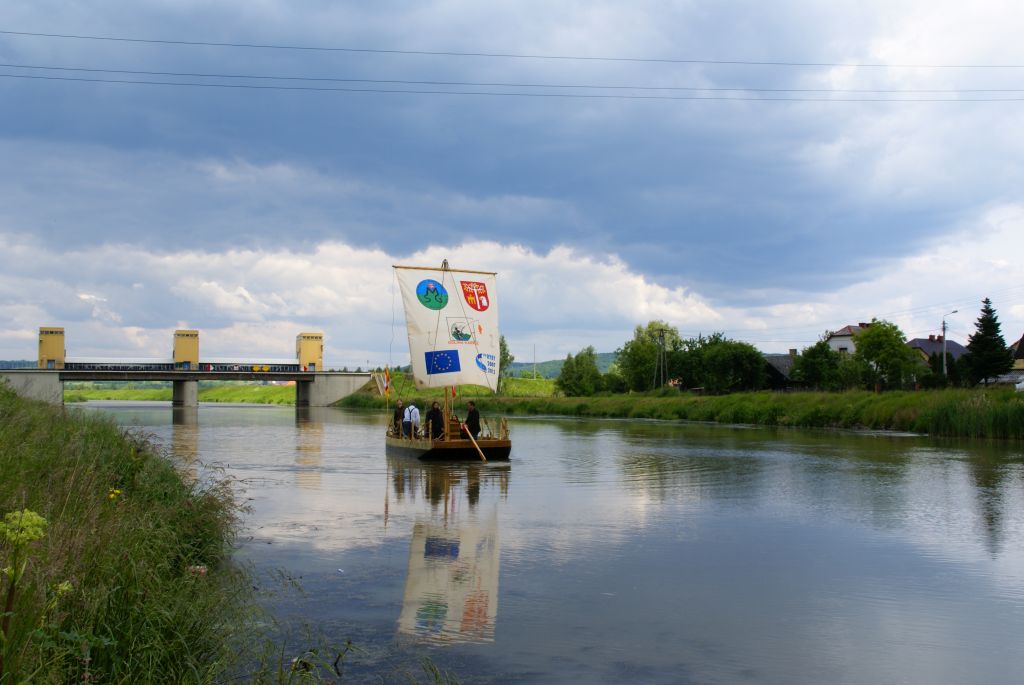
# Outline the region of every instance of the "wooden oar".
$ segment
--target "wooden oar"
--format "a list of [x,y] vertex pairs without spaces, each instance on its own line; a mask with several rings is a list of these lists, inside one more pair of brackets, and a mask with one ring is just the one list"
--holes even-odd
[[483,462],[488,462],[483,452],[473,437],[465,423],[460,426],[465,431],[467,436],[472,443],[476,449],[480,457]]

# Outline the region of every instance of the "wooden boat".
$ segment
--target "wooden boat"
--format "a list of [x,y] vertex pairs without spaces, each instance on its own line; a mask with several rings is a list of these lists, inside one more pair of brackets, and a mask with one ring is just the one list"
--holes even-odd
[[512,445],[506,421],[502,419],[495,434],[490,431],[486,424],[484,430],[475,440],[462,430],[462,425],[458,418],[451,415],[447,406],[442,410],[449,419],[444,434],[437,438],[430,438],[429,426],[423,426],[418,437],[402,437],[393,426],[389,427],[385,440],[388,456],[414,457],[424,461],[508,461]]
[[387,454],[436,461],[489,460],[508,461],[512,445],[506,419],[499,419],[494,427],[486,419],[481,422],[481,431],[475,439],[468,431],[448,401],[459,385],[472,384],[496,390],[500,359],[500,339],[496,293],[496,274],[492,272],[452,270],[446,259],[440,268],[394,266],[402,295],[409,341],[412,376],[418,389],[440,388],[444,394],[442,414],[446,419],[442,430],[423,424],[413,435],[403,436],[401,426],[389,425],[385,439]]

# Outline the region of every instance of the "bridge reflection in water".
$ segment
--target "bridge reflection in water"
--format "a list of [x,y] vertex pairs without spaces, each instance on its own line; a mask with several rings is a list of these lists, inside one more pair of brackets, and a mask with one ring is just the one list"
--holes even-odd
[[[401,613],[398,619],[398,635],[417,641],[444,643],[493,641],[498,607],[498,586],[500,561],[499,510],[507,498],[511,470],[509,465],[457,464],[425,464],[400,458],[388,457],[389,481],[398,500],[423,498],[427,511],[418,516],[413,526]],[[482,495],[488,504],[480,505]],[[496,497],[488,496],[493,489]]]

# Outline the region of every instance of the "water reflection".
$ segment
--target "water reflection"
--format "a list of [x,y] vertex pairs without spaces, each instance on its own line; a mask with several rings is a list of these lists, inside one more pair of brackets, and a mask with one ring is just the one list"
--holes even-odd
[[294,472],[295,483],[301,489],[316,491],[320,490],[322,485],[322,459],[324,432],[324,408],[297,407],[295,413],[296,438],[295,457],[296,468]]
[[1017,683],[1024,663],[1016,644],[1024,625],[1024,453],[1019,443],[991,444],[878,434],[737,428],[654,422],[516,419],[516,451],[510,464],[431,465],[386,458],[379,437],[385,414],[335,411],[294,413],[294,408],[200,407],[198,432],[192,416],[171,413],[169,406],[106,405],[122,424],[151,432],[185,463],[198,456],[236,476],[251,507],[245,523],[255,535],[237,554],[258,569],[284,569],[301,580],[306,596],[273,604],[274,618],[307,620],[339,644],[350,638],[370,655],[353,664],[353,682],[393,681],[398,661],[440,642],[446,649],[430,651],[438,664],[473,682],[742,682],[777,683],[960,682]]
[[170,447],[171,452],[179,463],[179,470],[190,480],[194,482],[198,479],[199,462],[199,432],[198,407],[172,407],[172,431]]
[[[509,465],[453,465],[412,463],[407,460],[388,458],[389,482],[396,499],[407,504],[421,497],[427,508],[417,516],[412,531],[406,579],[398,625],[398,634],[419,641],[452,643],[463,642],[493,642],[497,614],[500,549],[498,529],[498,509],[507,499],[511,470]],[[481,507],[481,497],[493,489],[497,496]]]

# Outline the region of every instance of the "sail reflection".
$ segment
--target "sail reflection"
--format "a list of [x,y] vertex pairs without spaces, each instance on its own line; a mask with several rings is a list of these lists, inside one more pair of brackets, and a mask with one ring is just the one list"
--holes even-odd
[[[459,465],[425,464],[389,459],[391,485],[398,500],[415,502],[421,495],[428,511],[418,517],[413,526],[402,609],[398,621],[398,634],[420,641],[449,643],[462,642],[493,642],[497,612],[500,557],[500,542],[498,528],[498,508],[507,497],[510,472],[508,465]],[[492,489],[497,497],[488,497]]]

